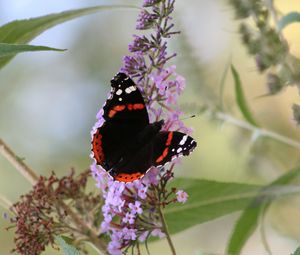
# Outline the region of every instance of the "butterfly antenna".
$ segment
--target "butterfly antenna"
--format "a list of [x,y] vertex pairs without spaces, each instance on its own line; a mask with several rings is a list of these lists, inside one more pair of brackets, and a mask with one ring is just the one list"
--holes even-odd
[[188,119],[190,119],[196,117],[196,115],[190,115],[192,116],[183,117],[185,118],[180,118],[181,121]]

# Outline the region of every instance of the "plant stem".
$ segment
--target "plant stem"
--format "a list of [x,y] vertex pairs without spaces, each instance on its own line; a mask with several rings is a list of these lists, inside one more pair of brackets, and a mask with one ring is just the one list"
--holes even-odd
[[247,122],[237,119],[230,115],[221,112],[217,112],[215,115],[217,119],[222,120],[240,127],[256,133],[261,136],[263,136],[268,137],[281,142],[290,146],[300,149],[300,142],[295,141],[292,139],[272,131],[257,127],[252,125]]
[[38,175],[30,168],[23,162],[23,160],[18,157],[5,143],[1,138],[0,141],[0,154],[1,154],[19,171],[33,186],[38,180]]
[[176,255],[176,251],[172,241],[169,233],[167,224],[164,216],[162,210],[162,206],[160,206],[162,205],[158,206],[158,211],[161,219],[163,230],[165,234],[169,245],[173,255]]
[[82,231],[88,238],[98,250],[105,254],[108,254],[106,250],[106,246],[104,242],[99,238],[98,237],[96,231],[85,224],[85,222],[68,206],[62,201],[58,201],[59,204],[66,212],[71,218],[74,222],[76,226],[80,228]]

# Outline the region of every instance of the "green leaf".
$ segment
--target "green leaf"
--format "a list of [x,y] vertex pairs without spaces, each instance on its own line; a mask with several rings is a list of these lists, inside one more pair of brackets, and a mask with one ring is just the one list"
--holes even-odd
[[[106,10],[119,9],[137,8],[138,7],[127,5],[101,5],[87,8],[77,9],[47,15],[29,19],[19,20],[14,21],[6,24],[0,27],[0,43],[21,44],[26,44],[46,30],[64,22],[74,19],[78,17]],[[0,59],[0,69],[11,60],[15,56],[11,55]]]
[[236,101],[243,116],[248,122],[254,126],[258,126],[258,125],[253,117],[251,112],[247,104],[243,91],[242,86],[238,72],[236,70],[232,64],[231,67],[231,71],[234,79],[235,87],[235,93]]
[[1,58],[11,55],[16,55],[17,53],[33,51],[64,51],[64,49],[50,48],[51,47],[41,46],[37,46],[22,44],[16,44],[0,43],[0,60],[1,62]]
[[56,241],[59,245],[62,250],[64,255],[80,255],[80,252],[74,247],[69,244],[60,236],[56,236],[55,239]]
[[300,22],[300,13],[298,12],[291,12],[281,18],[278,22],[277,24],[277,28],[280,32],[282,30],[287,26],[292,23],[299,22]]
[[[237,221],[229,241],[227,248],[227,254],[234,255],[240,254],[243,247],[249,238],[253,233],[257,227],[259,222],[260,215],[266,210],[274,198],[272,195],[272,189],[276,195],[276,193],[280,194],[280,189],[275,190],[278,185],[284,185],[289,183],[297,177],[300,173],[300,166],[289,171],[285,174],[281,176],[270,184],[265,187],[261,190],[260,195],[253,199],[250,204],[243,212],[240,217]],[[262,193],[266,193],[270,190],[270,195],[261,195]],[[288,194],[289,192],[285,193]]]
[[261,187],[261,186],[233,183],[226,183],[213,181],[178,178],[169,184],[173,187],[176,187],[185,191],[189,194],[189,200],[184,204],[175,203],[170,205],[163,211],[167,222],[170,233],[173,234],[179,232],[196,225],[243,209],[248,205],[252,198],[256,196]]
[[300,247],[298,247],[296,251],[292,254],[290,255],[300,255]]

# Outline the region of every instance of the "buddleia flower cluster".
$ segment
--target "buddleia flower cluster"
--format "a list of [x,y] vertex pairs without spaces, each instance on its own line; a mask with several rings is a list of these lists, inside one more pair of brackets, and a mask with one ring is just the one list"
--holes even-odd
[[[174,26],[171,15],[174,9],[175,0],[145,0],[137,21],[136,28],[141,34],[133,35],[133,40],[129,47],[130,55],[124,56],[123,65],[120,71],[125,73],[134,79],[145,100],[151,123],[161,119],[165,120],[163,130],[177,130],[187,133],[191,133],[190,129],[186,127],[180,119],[182,112],[176,106],[178,97],[185,88],[185,79],[177,73],[175,65],[167,65],[168,61],[176,56],[176,53],[168,53],[168,39],[180,32],[174,30]],[[118,255],[130,249],[139,249],[139,243],[146,241],[151,236],[162,238],[166,235],[166,223],[163,216],[163,208],[169,204],[176,202],[185,203],[188,198],[188,194],[182,190],[169,187],[168,183],[174,176],[173,170],[175,163],[170,163],[168,167],[160,168],[152,167],[142,179],[130,183],[114,182],[101,167],[94,162],[91,167],[92,173],[103,195],[104,203],[102,210],[104,219],[101,225],[101,232],[108,235],[110,239],[108,246],[109,254]],[[92,131],[92,135],[98,127],[103,124],[103,109],[97,115],[98,120]]]

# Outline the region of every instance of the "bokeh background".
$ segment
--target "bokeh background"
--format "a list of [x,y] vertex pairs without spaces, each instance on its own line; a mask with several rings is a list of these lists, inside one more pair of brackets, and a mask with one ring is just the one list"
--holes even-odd
[[[64,53],[49,52],[20,54],[0,72],[0,137],[7,142],[20,157],[40,174],[47,175],[53,170],[61,177],[74,166],[79,172],[89,167],[90,137],[90,130],[95,120],[95,115],[105,100],[110,85],[109,80],[119,69],[122,63],[122,57],[127,54],[127,46],[135,32],[136,10],[116,10],[101,12],[60,25],[44,33],[30,44],[69,49]],[[172,40],[171,49],[178,52],[178,58],[171,63],[177,65],[177,70],[187,78],[187,87],[180,102],[187,115],[197,114],[196,118],[185,120],[186,124],[194,128],[194,136],[199,145],[191,157],[184,159],[182,165],[175,170],[178,176],[236,182],[257,183],[265,184],[284,172],[300,163],[300,153],[296,149],[269,139],[259,139],[253,143],[250,133],[226,122],[214,121],[208,113],[199,114],[202,104],[217,105],[220,99],[219,87],[222,76],[227,65],[231,61],[239,71],[249,103],[256,117],[264,128],[275,131],[296,140],[300,141],[299,129],[292,120],[291,104],[300,102],[298,90],[294,87],[290,87],[277,96],[256,98],[266,93],[265,77],[258,74],[254,61],[247,53],[239,38],[237,31],[238,22],[234,18],[233,10],[225,0],[177,0],[176,11],[174,21],[181,31],[181,35]],[[233,214],[192,228],[174,236],[175,245],[179,254],[223,254],[230,233],[238,214]],[[290,254],[299,244],[300,237],[299,202],[294,198],[289,200],[280,201],[273,205],[267,216],[266,225],[268,240],[274,255]],[[0,0],[0,24],[17,19],[23,19],[71,9],[102,4],[133,4],[140,5],[142,1],[111,1],[91,0],[87,1],[65,0],[40,1],[36,0]],[[30,189],[30,184],[0,155],[0,192],[13,202]],[[11,224],[1,216],[0,221],[0,255],[7,255],[13,247],[13,232],[4,229]],[[224,102],[228,113],[238,119],[242,119],[235,103],[232,78],[229,74],[225,84]],[[290,44],[292,53],[300,58],[300,24],[294,24],[285,29],[284,33]],[[260,240],[260,236],[257,232],[244,247],[243,255],[261,255],[266,254]],[[292,0],[276,0],[275,5],[283,13],[300,10],[300,2]],[[150,244],[150,249],[153,254],[168,254],[169,250],[165,241]],[[60,254],[50,248],[44,254]],[[0,214],[6,213],[4,209],[0,208]]]

